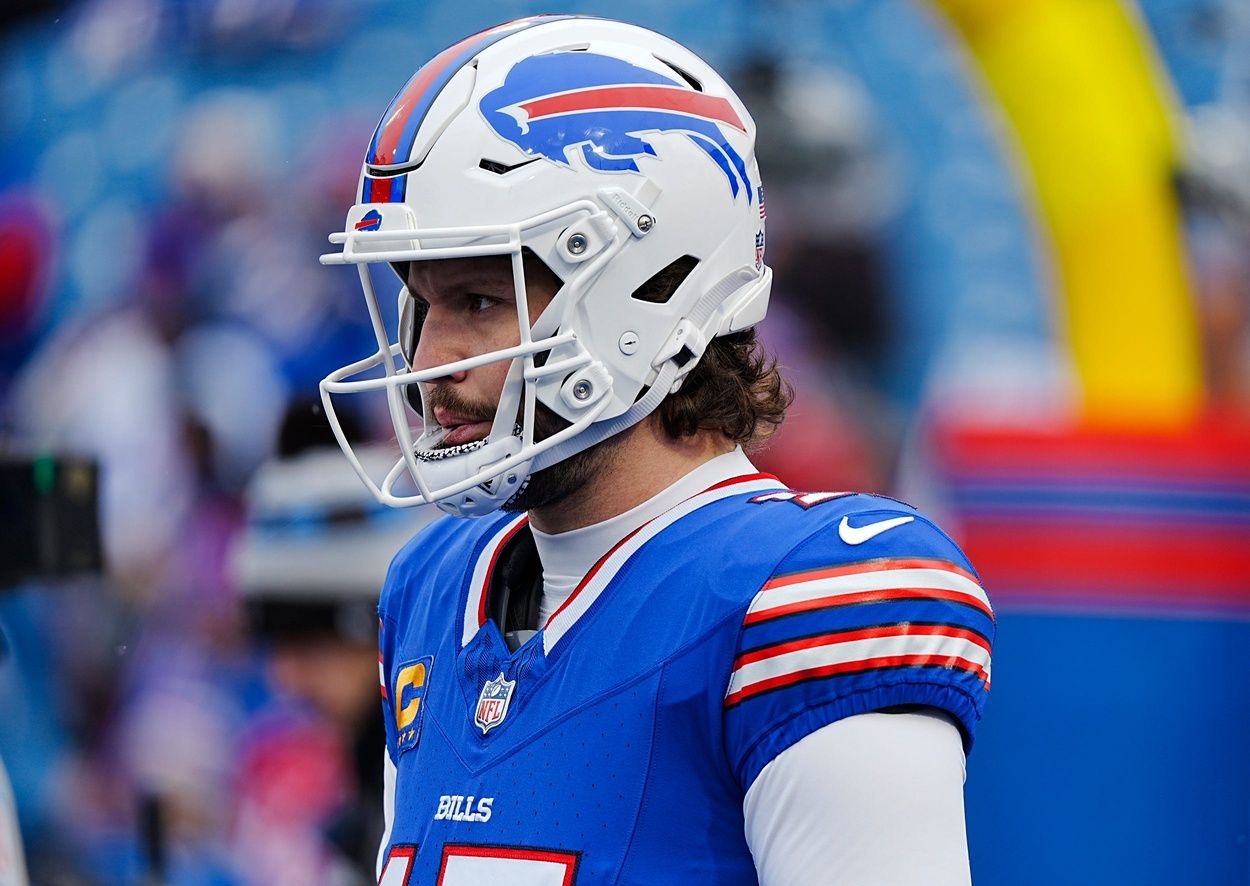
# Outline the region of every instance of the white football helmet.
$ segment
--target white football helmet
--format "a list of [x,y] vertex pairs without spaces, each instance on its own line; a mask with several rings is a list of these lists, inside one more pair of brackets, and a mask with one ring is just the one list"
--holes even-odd
[[[397,507],[432,502],[451,513],[469,516],[489,513],[517,495],[529,476],[631,426],[653,411],[695,365],[711,338],[748,328],[765,316],[772,273],[763,263],[765,212],[754,150],[755,124],[738,98],[715,71],[686,48],[647,29],[603,19],[557,15],[516,20],[468,37],[427,62],[393,100],[374,135],[345,231],[329,236],[342,250],[322,257],[323,264],[357,264],[380,350],[332,373],[320,384],[327,415],[350,462],[380,501]],[[409,366],[419,327],[413,298],[399,289],[399,331],[385,330],[370,265],[485,255],[512,256],[519,335],[517,346],[420,371]],[[424,403],[423,383],[501,360],[510,365],[492,428],[485,440],[440,449],[443,432]],[[385,390],[402,455],[380,482],[368,476],[339,427],[331,394]],[[530,329],[521,250],[527,249],[546,264],[564,284]],[[640,286],[674,262],[688,257],[698,262],[664,304],[634,298]],[[568,426],[546,439],[534,439],[536,402],[568,421]],[[396,485],[407,475],[416,490],[402,495]]]

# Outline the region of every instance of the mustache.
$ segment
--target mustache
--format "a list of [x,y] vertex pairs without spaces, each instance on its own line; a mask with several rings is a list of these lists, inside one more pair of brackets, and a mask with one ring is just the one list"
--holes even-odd
[[484,401],[474,401],[461,395],[451,385],[441,384],[429,389],[426,393],[426,404],[431,409],[441,409],[459,414],[477,421],[493,421],[497,405]]
[[[472,400],[460,394],[453,385],[443,383],[433,386],[426,391],[426,403],[430,410],[441,408],[458,414],[475,421],[494,422],[499,403],[485,400]],[[571,424],[542,403],[535,403],[534,432],[534,441],[541,441],[567,427]],[[516,423],[514,433],[520,436],[522,424],[521,407],[518,407],[518,414],[515,418]],[[436,449],[443,448],[440,444]]]

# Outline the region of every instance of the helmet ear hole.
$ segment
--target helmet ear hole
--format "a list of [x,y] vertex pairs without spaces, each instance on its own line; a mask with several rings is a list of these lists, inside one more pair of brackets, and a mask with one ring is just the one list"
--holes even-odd
[[668,264],[639,286],[631,295],[632,299],[658,304],[666,304],[676,291],[698,264],[699,260],[691,255],[683,255]]

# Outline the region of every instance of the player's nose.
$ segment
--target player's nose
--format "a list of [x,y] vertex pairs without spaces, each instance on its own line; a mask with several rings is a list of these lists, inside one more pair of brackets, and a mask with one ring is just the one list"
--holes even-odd
[[[412,366],[413,371],[426,371],[463,360],[472,355],[471,344],[460,325],[446,322],[438,316],[440,312],[432,309],[422,325],[422,330],[413,355]],[[468,370],[459,370],[427,380],[431,383],[460,383],[467,378]]]

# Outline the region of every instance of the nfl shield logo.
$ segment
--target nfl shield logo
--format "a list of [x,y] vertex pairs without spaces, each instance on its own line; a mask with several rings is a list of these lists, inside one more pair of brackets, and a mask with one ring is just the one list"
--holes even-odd
[[475,714],[475,722],[484,734],[499,724],[505,719],[516,682],[506,680],[502,672],[497,677],[485,684],[480,695]]

